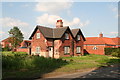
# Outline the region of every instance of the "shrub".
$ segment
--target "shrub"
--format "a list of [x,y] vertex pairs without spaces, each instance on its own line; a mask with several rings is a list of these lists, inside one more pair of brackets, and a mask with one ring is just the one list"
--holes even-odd
[[2,68],[5,70],[11,70],[12,68],[12,70],[27,69],[34,69],[45,70],[49,70],[54,69],[66,64],[68,62],[63,61],[65,60],[60,59],[46,58],[45,58],[41,56],[42,57],[38,56],[30,56],[25,53],[21,52],[15,52],[10,54],[13,54],[11,55],[2,55]]
[[120,57],[120,48],[105,48],[105,55],[111,55],[116,57]]
[[105,48],[104,51],[105,51],[105,55],[110,55],[114,52],[120,53],[120,48]]
[[112,52],[112,54],[111,55],[116,57],[120,57],[120,52]]

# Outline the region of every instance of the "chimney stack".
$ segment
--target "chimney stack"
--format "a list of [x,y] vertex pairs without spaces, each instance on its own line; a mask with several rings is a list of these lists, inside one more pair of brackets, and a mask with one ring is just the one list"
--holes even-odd
[[57,20],[56,24],[56,28],[58,28],[63,27],[63,23],[61,19],[59,20]]
[[103,37],[102,31],[99,35],[99,37]]

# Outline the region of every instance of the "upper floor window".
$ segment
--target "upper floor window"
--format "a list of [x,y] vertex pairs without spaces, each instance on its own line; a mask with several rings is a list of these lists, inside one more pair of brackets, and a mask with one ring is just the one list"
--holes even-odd
[[41,38],[40,37],[40,33],[37,33],[36,36],[37,39]]
[[65,33],[65,39],[69,39],[69,34],[67,33]]
[[80,35],[77,35],[77,40],[80,40]]

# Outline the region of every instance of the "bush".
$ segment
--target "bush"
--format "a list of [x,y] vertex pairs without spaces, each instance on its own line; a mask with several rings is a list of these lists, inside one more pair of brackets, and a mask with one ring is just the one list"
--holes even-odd
[[42,57],[38,56],[30,56],[23,52],[13,52],[15,53],[11,53],[11,55],[2,55],[2,68],[5,70],[12,70],[27,69],[34,69],[45,70],[49,70],[54,69],[66,64],[68,62],[63,61],[65,60],[60,59],[46,58],[45,58],[41,56]]
[[105,48],[105,55],[111,55],[116,57],[120,57],[120,48]]
[[111,55],[116,57],[120,57],[120,52],[117,50],[116,52],[112,52],[112,54]]

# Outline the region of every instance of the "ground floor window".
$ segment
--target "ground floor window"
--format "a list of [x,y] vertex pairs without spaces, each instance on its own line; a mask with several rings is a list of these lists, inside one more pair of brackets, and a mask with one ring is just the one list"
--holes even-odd
[[76,48],[76,53],[81,53],[81,48],[82,47],[78,46]]
[[64,54],[70,54],[70,47],[69,46],[65,46],[64,49]]
[[95,46],[94,45],[93,49],[96,50],[99,48]]
[[36,54],[40,54],[40,47],[36,47]]

